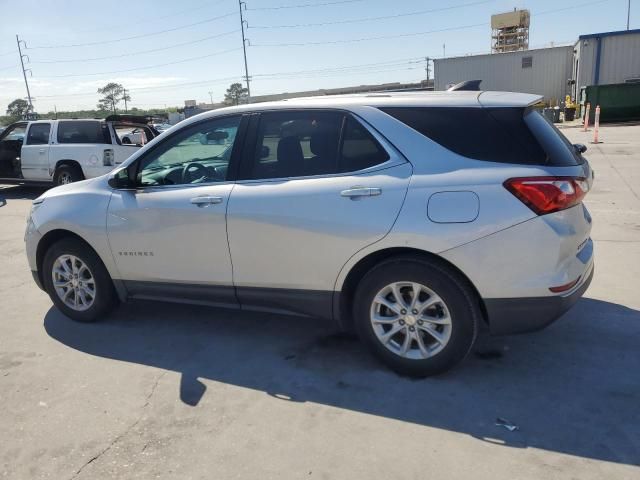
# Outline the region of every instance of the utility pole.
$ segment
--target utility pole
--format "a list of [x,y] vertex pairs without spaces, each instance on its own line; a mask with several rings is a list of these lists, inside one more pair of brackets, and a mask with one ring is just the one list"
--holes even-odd
[[58,106],[54,105],[55,119],[56,120],[58,119],[57,112],[57,107]]
[[446,56],[446,44],[443,43],[443,58],[447,57]]
[[626,28],[627,32],[630,28],[630,10],[631,0],[628,0],[627,17],[627,21]]
[[239,10],[240,14],[241,26],[242,37],[244,58],[245,72],[245,77],[247,88],[247,103],[249,103],[251,95],[250,92],[250,83],[248,69],[246,49],[245,29],[245,25],[243,17],[242,9],[244,4],[246,9],[246,4],[243,0],[239,0]]
[[426,65],[425,69],[426,71],[426,76],[427,84],[430,80],[430,57],[425,57]]
[[212,94],[213,92],[212,91],[208,91],[208,93],[210,96],[210,104],[213,105]]
[[24,64],[24,57],[28,57],[26,58],[29,59],[28,55],[23,55],[21,49],[21,43],[26,46],[25,42],[20,40],[18,35],[16,33],[16,39],[20,58],[23,75],[27,92],[28,99],[29,105],[29,112],[33,111],[32,97],[31,97],[28,83],[26,75],[26,70],[32,71],[29,69],[25,69]]
[[123,91],[123,98],[125,106],[125,114],[128,113],[127,102],[128,96],[126,88],[124,88]]

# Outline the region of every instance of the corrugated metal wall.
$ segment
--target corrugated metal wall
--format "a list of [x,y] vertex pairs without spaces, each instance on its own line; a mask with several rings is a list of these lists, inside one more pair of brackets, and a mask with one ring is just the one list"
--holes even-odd
[[[570,91],[566,81],[572,77],[573,46],[566,46],[507,53],[438,59],[434,60],[435,90],[445,90],[449,84],[454,84],[464,80],[482,79],[481,89],[486,90],[508,91],[541,94],[548,101],[554,99],[560,102]],[[532,66],[528,68],[522,68],[522,57],[532,57]]]
[[603,38],[603,42],[601,55],[600,74],[599,84],[605,84],[622,83],[629,78],[640,78],[640,34],[630,34],[628,35],[613,36]]

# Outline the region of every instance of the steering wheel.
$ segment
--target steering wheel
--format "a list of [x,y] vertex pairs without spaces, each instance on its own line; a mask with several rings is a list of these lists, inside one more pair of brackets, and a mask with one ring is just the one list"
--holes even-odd
[[208,172],[205,166],[199,163],[192,162],[185,165],[182,172],[182,179],[183,183],[191,183],[195,180],[208,177]]

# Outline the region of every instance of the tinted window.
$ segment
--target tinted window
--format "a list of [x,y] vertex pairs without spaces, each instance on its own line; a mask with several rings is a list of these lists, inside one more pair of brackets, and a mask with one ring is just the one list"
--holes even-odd
[[140,185],[146,186],[208,183],[226,181],[228,173],[228,168],[237,133],[241,120],[241,116],[235,116],[211,120],[193,125],[178,131],[148,153],[140,162],[140,168],[137,178]]
[[[543,132],[552,133],[562,141],[561,133],[555,133],[553,127],[547,124],[548,128],[540,124],[538,120],[546,121],[536,112],[521,108],[447,108],[443,107],[423,108],[408,108],[386,108],[382,110],[448,149],[465,157],[487,161],[520,164],[566,165],[567,157],[557,157],[557,152],[551,152],[540,139]],[[569,161],[576,165],[576,159],[571,157]],[[530,126],[535,124],[537,132]],[[537,115],[530,119],[528,114]]]
[[110,144],[111,142],[109,131],[107,126],[104,122],[94,121],[60,121],[58,125],[57,139],[58,143],[64,144],[81,143],[87,143],[91,144],[96,143],[101,144],[105,143]]
[[344,172],[357,171],[383,163],[389,159],[388,154],[365,128],[364,126],[349,116],[346,120],[343,136],[343,142],[341,150],[340,171]]
[[557,127],[545,119],[540,112],[532,109],[526,112],[524,116],[524,120],[533,135],[548,155],[549,160],[549,164],[559,166],[572,166],[583,162],[583,160],[577,152],[571,143]]
[[30,126],[27,138],[27,145],[43,145],[49,143],[50,125],[49,123],[37,123]]
[[257,144],[248,178],[259,179],[294,177],[335,173],[338,171],[338,145],[344,115],[340,113],[316,111],[300,112],[262,113],[257,135]]

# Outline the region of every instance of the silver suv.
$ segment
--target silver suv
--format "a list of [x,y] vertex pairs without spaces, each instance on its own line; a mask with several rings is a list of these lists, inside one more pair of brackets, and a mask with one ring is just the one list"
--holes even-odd
[[314,316],[333,321],[345,329],[354,329],[381,361],[403,374],[421,376],[439,373],[461,361],[471,349],[481,327],[496,335],[529,331],[545,327],[574,304],[586,290],[593,274],[591,219],[582,201],[594,178],[581,145],[573,145],[532,107],[541,97],[525,94],[490,92],[445,92],[441,93],[401,93],[301,99],[220,109],[193,117],[146,145],[109,175],[56,188],[35,199],[27,227],[26,247],[33,278],[65,315],[80,322],[100,319],[120,301],[139,298]]

